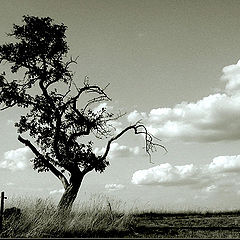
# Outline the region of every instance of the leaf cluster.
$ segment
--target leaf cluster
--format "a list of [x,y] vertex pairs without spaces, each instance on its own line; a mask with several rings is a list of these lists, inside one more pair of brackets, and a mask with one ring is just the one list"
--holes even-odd
[[[110,100],[103,89],[95,85],[89,85],[89,82],[84,82],[83,88],[78,88],[74,82],[72,73],[70,69],[70,65],[77,62],[71,59],[69,61],[66,56],[69,49],[66,40],[65,32],[67,27],[62,24],[53,24],[53,20],[48,17],[41,18],[32,16],[23,16],[24,25],[14,25],[12,31],[8,36],[15,37],[16,43],[3,44],[0,48],[0,62],[6,61],[11,64],[11,74],[24,72],[23,77],[17,80],[8,81],[3,73],[0,76],[0,103],[3,110],[14,106],[27,108],[28,112],[20,118],[19,122],[15,124],[20,134],[28,133],[34,140],[39,150],[39,152],[33,160],[34,168],[39,171],[48,171],[50,164],[59,167],[64,171],[73,172],[75,168],[79,168],[85,173],[94,169],[97,171],[102,172],[109,163],[101,156],[96,156],[93,151],[93,141],[86,144],[80,143],[79,138],[89,135],[93,132],[96,137],[108,136],[111,132],[108,123],[115,116],[104,108],[97,112],[89,108],[91,104]],[[79,109],[77,105],[81,97],[84,93],[92,93],[98,96],[89,100],[84,107]],[[64,93],[60,93],[59,82],[63,82],[67,88]],[[38,94],[33,94],[33,89],[37,89]],[[73,90],[75,86],[75,95]]]

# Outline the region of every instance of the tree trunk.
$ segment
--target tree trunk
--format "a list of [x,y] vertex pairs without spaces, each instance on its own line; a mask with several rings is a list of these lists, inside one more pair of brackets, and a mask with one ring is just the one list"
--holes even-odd
[[62,196],[58,205],[58,210],[61,212],[66,212],[70,213],[73,204],[77,196],[79,189],[80,188],[83,177],[77,176],[74,180],[72,179],[70,184],[65,190],[65,191]]

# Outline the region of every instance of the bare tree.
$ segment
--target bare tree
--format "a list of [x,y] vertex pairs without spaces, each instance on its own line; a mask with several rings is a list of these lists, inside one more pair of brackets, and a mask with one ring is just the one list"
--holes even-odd
[[[106,92],[106,87],[102,88],[97,85],[91,85],[87,77],[84,79],[82,87],[78,87],[74,79],[74,75],[70,68],[71,64],[76,64],[76,59],[66,58],[69,49],[65,37],[66,26],[54,24],[52,19],[48,17],[41,18],[33,16],[23,16],[23,25],[13,25],[12,31],[9,35],[17,40],[13,43],[3,44],[0,48],[0,64],[8,63],[10,70],[7,75],[4,71],[0,76],[0,98],[1,110],[17,107],[26,109],[26,114],[21,116],[19,121],[15,125],[19,132],[18,140],[31,149],[35,156],[32,160],[34,169],[39,172],[50,171],[61,181],[65,190],[59,204],[59,209],[70,210],[77,195],[84,176],[91,171],[103,172],[109,164],[107,158],[112,142],[118,139],[131,129],[136,134],[143,134],[145,141],[145,150],[149,155],[158,146],[166,148],[155,141],[153,137],[142,123],[138,122],[129,126],[114,136],[110,122],[119,118],[122,114],[114,114],[103,108],[97,111],[93,109],[94,104],[111,100]],[[80,142],[84,136],[91,136],[102,139],[106,137],[106,146],[104,154],[98,156],[94,153],[92,140],[85,143]]]

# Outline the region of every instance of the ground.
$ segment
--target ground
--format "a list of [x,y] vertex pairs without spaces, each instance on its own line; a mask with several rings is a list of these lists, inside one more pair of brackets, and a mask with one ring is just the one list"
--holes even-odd
[[156,238],[219,238],[240,238],[240,212],[223,212],[221,213],[150,213],[140,214],[135,216],[137,222],[137,226],[134,230],[135,237],[139,238],[143,237]]

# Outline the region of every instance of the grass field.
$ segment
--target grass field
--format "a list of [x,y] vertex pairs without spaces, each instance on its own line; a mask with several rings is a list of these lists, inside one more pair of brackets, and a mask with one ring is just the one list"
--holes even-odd
[[96,238],[100,237],[105,238],[176,238],[240,238],[240,211],[220,212],[192,212],[188,211],[182,212],[170,212],[166,211],[158,212],[144,212],[134,211],[124,212],[121,202],[111,200],[101,197],[93,199],[86,204],[76,205],[70,215],[60,218],[56,211],[56,206],[48,199],[44,200],[40,199],[34,200],[19,200],[12,202],[12,206],[20,208],[22,213],[20,217],[14,216],[4,219],[3,224],[3,228],[0,234],[0,238],[71,238],[75,237],[82,238]]

